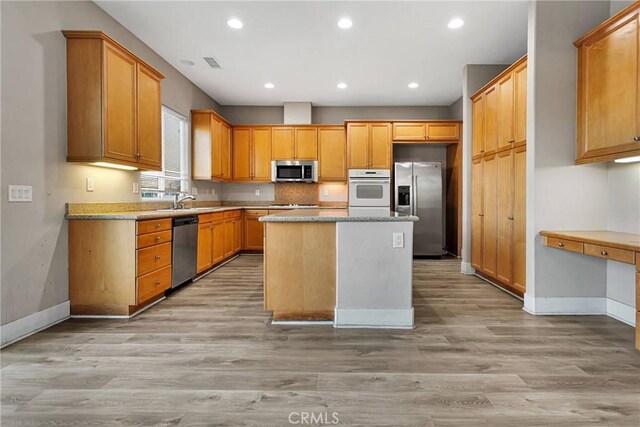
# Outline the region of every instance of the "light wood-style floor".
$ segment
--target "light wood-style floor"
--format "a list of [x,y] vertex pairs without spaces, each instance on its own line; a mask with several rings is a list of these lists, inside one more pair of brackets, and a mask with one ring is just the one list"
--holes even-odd
[[416,260],[414,271],[416,330],[337,330],[329,326],[268,326],[268,316],[262,309],[262,257],[244,255],[132,320],[69,320],[11,346],[1,351],[2,426],[21,425],[221,425],[290,425],[289,420],[300,422],[300,412],[312,412],[330,422],[335,411],[340,425],[537,426],[640,425],[640,354],[633,349],[633,328],[603,316],[534,317],[521,310],[522,303],[474,277],[462,276],[458,260]]

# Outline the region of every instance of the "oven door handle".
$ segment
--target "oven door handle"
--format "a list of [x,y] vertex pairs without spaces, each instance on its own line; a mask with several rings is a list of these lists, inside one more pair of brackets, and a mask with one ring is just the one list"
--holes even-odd
[[371,178],[369,179],[351,179],[350,178],[349,183],[357,183],[376,184],[390,184],[390,179],[384,178]]

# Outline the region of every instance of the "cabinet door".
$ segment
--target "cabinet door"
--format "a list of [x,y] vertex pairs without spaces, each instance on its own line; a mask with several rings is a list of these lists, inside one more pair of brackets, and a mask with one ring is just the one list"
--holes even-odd
[[222,145],[221,149],[222,169],[222,173],[221,175],[224,180],[231,180],[231,127],[223,122],[222,125]]
[[210,223],[198,224],[197,254],[197,272],[200,273],[206,270],[212,266],[212,224]]
[[426,125],[427,133],[426,137],[427,141],[431,142],[444,141],[457,141],[460,139],[459,128],[459,123],[427,123]]
[[224,221],[224,257],[225,259],[233,255],[234,244],[233,235],[233,219],[229,219]]
[[234,245],[233,250],[234,253],[239,253],[242,248],[242,223],[240,218],[233,220],[233,241]]
[[196,180],[210,180],[212,176],[211,165],[212,156],[211,137],[211,122],[210,113],[192,112],[191,117],[191,132],[192,150],[191,154],[192,168],[192,179]]
[[317,160],[318,156],[318,143],[317,128],[313,127],[295,127],[295,160]]
[[218,179],[222,178],[223,151],[222,146],[222,123],[220,119],[212,114],[211,116],[211,134],[212,154],[212,158],[211,162],[212,166],[212,178],[216,178]]
[[391,169],[391,149],[392,137],[391,133],[392,129],[391,123],[371,123],[371,130],[369,158],[369,167],[375,169]]
[[527,91],[527,64],[526,61],[514,70],[514,102],[515,106],[514,119],[514,133],[515,145],[518,146],[525,144],[527,139],[526,130],[527,119],[526,115]]
[[139,63],[137,66],[137,144],[138,162],[150,167],[152,169],[161,170],[162,164],[161,95],[161,80],[154,71]]
[[398,123],[393,123],[393,141],[424,141],[426,138],[426,127],[425,123],[413,122],[402,122]]
[[578,157],[588,158],[598,155],[607,155],[640,149],[640,142],[634,142],[634,137],[640,137],[639,86],[639,19],[637,10],[617,23],[618,27],[610,31],[602,31],[598,39],[586,42],[579,50],[579,96],[578,100],[579,118],[579,127],[582,131],[583,142],[578,148]]
[[252,128],[252,158],[253,174],[252,179],[255,181],[271,182],[271,129],[267,127],[261,128]]
[[496,276],[497,254],[497,163],[496,156],[492,156],[483,159],[483,252],[483,264],[482,271],[487,275],[493,278]]
[[136,60],[128,54],[113,46],[105,43],[104,60],[104,92],[106,96],[105,104],[104,157],[137,163],[136,136]]
[[483,163],[481,159],[474,159],[472,165],[472,228],[471,251],[471,261],[472,267],[479,271],[482,271],[483,260],[482,259],[483,243],[482,239],[483,235],[483,175],[482,171]]
[[293,127],[274,127],[272,130],[272,147],[271,160],[293,160],[295,155],[294,152],[294,131]]
[[514,82],[513,73],[509,73],[497,82],[497,88],[497,150],[509,148],[515,143],[514,134]]
[[347,128],[348,169],[364,169],[368,167],[369,163],[369,145],[370,125],[366,123],[348,123]]
[[346,165],[346,137],[344,127],[334,127],[332,128],[321,128],[318,130],[319,140],[319,159],[318,163],[319,171],[319,181],[324,182],[329,182],[333,181],[346,182],[347,178]]
[[484,154],[490,154],[497,149],[498,130],[497,123],[497,119],[498,99],[496,87],[495,85],[485,92],[485,118],[484,141]]
[[484,136],[485,116],[484,112],[485,100],[484,95],[481,95],[472,101],[472,153],[473,157],[481,155],[484,153]]
[[512,284],[513,272],[513,167],[513,150],[506,150],[498,154],[497,161],[497,257],[496,276],[498,280],[508,285]]
[[250,250],[263,250],[263,240],[264,224],[259,221],[259,217],[255,216],[249,216],[245,217],[244,224],[245,233],[244,238],[244,248]]
[[512,285],[523,293],[526,291],[526,146],[521,146],[514,149],[514,205],[513,214],[514,229],[513,250],[514,263],[513,280]]
[[224,260],[225,256],[225,245],[224,226],[224,222],[221,221],[212,223],[212,262],[214,265]]
[[233,128],[233,142],[232,140],[233,151],[232,155],[233,161],[233,168],[232,172],[234,181],[250,181],[252,176],[251,157],[251,128]]

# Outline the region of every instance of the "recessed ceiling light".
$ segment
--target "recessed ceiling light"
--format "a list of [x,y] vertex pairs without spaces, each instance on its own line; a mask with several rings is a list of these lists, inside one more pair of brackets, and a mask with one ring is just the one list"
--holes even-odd
[[419,87],[419,84],[415,82],[411,82],[413,83],[409,83],[408,86],[410,89],[414,89]]
[[272,83],[268,82],[264,84],[264,87],[268,89],[272,89],[276,86]]
[[228,26],[234,29],[239,29],[243,28],[243,23],[238,19],[236,18],[232,18],[227,21]]
[[456,29],[461,27],[464,25],[464,21],[462,19],[458,18],[453,18],[448,24],[448,28],[452,29]]
[[353,23],[350,18],[342,18],[338,21],[337,26],[343,29],[347,29],[352,27]]
[[194,62],[190,60],[186,60],[184,59],[180,61],[183,65],[192,66],[194,65]]
[[345,89],[347,88],[347,84],[343,82],[337,84],[337,88],[341,89]]

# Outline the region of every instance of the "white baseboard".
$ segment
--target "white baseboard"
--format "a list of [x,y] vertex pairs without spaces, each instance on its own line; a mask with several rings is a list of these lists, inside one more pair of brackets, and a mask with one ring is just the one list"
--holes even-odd
[[414,310],[412,306],[411,309],[335,309],[334,323],[336,328],[347,328],[351,327],[372,328],[402,328],[409,329],[414,327]]
[[636,326],[636,308],[612,299],[607,297],[606,302],[606,314],[618,320],[631,326]]
[[4,347],[33,334],[63,321],[70,317],[70,302],[66,301],[56,305],[1,326],[0,327],[0,347]]
[[467,262],[461,262],[461,273],[467,275],[472,275],[476,274],[476,270],[471,266],[471,263]]

